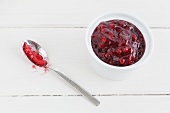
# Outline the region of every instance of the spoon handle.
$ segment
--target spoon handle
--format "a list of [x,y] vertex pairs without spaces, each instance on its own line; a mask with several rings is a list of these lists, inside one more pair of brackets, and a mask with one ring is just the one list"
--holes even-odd
[[88,92],[79,85],[69,78],[62,73],[51,68],[48,69],[50,69],[57,73],[59,75],[66,81],[76,89],[84,96],[92,103],[96,106],[97,106],[101,103],[99,101]]

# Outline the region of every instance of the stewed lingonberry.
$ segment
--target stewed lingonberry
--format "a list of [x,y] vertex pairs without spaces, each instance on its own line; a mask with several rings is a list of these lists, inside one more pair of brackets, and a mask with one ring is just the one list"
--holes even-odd
[[101,22],[96,28],[93,33],[91,37],[91,42],[93,50],[99,59],[100,59],[106,63],[115,66],[126,66],[131,65],[135,63],[140,60],[143,55],[145,51],[145,41],[143,35],[139,29],[133,24],[129,22],[122,20],[111,20],[109,21]]

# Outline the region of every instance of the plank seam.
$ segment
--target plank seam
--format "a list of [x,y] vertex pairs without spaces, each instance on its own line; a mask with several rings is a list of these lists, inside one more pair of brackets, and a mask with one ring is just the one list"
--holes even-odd
[[[95,94],[91,96],[99,97],[112,96],[170,96],[170,94],[96,94],[98,95]],[[0,97],[79,97],[83,95],[81,95],[0,95]]]
[[[35,27],[37,26],[33,27],[35,26],[31,27],[27,26],[29,27],[1,27],[0,25],[0,29],[9,28],[42,28],[46,29],[51,28],[55,29],[60,28],[68,28],[75,29],[79,28],[82,29],[86,29],[88,27]],[[148,27],[151,29],[170,29],[170,27]]]

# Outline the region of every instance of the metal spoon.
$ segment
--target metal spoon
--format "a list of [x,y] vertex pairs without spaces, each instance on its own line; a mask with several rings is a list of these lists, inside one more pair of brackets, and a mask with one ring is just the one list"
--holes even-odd
[[[79,85],[69,78],[62,73],[49,67],[48,67],[49,69],[57,73],[62,78],[72,86],[76,89],[86,98],[92,103],[96,106],[97,106],[101,103],[99,101],[88,92]],[[30,46],[33,51],[36,51],[44,58],[42,59],[47,61],[47,66],[49,62],[47,54],[41,46],[35,42],[31,40],[25,40],[23,44],[22,47],[24,44],[25,43]]]

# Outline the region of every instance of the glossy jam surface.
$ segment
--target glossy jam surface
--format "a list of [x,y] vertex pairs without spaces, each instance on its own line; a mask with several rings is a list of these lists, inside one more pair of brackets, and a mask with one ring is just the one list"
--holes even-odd
[[100,23],[95,29],[91,37],[91,42],[93,50],[97,57],[106,63],[115,66],[128,66],[133,64],[139,61],[142,57],[145,51],[145,41],[143,35],[139,29],[133,24],[129,22],[122,20],[111,20],[109,21],[105,21]]
[[36,65],[42,67],[46,67],[47,63],[47,61],[42,59],[44,58],[37,52],[39,51],[33,51],[29,45],[27,45],[26,41],[23,46],[23,50],[26,55],[30,61],[31,61]]

